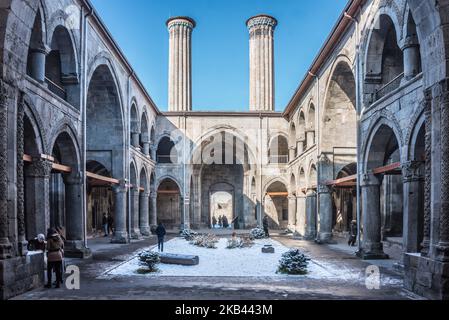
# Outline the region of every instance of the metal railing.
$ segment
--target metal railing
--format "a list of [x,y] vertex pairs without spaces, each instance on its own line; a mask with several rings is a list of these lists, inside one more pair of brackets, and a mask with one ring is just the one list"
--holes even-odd
[[63,100],[67,100],[67,93],[65,89],[57,84],[51,80],[49,78],[45,77],[45,82],[47,83],[48,87],[48,89],[59,97],[63,99]]
[[400,87],[401,82],[404,76],[403,72],[396,77],[392,80],[380,88],[376,90],[374,96],[376,102],[378,100],[390,93],[396,89]]

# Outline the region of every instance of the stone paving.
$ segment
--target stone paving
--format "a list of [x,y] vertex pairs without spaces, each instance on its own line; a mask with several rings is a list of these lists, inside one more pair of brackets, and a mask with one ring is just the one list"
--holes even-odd
[[[185,277],[152,277],[148,278],[139,276],[105,276],[105,272],[131,259],[136,252],[146,247],[153,247],[157,241],[154,237],[147,239],[133,242],[126,245],[111,245],[108,238],[100,238],[89,241],[89,245],[93,252],[93,258],[86,260],[69,259],[66,265],[75,264],[80,268],[81,276],[81,290],[55,289],[37,289],[14,298],[14,300],[52,300],[57,299],[114,300],[246,300],[346,299],[387,300],[421,299],[419,297],[407,291],[402,288],[402,276],[392,266],[394,261],[387,263],[383,262],[379,263],[382,276],[388,276],[389,281],[381,286],[380,290],[368,290],[364,284],[359,281],[343,281],[339,279],[305,279],[293,277]],[[368,265],[376,263],[375,261],[361,261],[340,245],[322,245],[300,240],[295,240],[290,236],[276,234],[274,238],[289,247],[300,248],[313,259],[322,263],[324,267],[329,264],[336,264],[342,267],[355,272],[363,272]],[[172,234],[169,238],[176,236]]]

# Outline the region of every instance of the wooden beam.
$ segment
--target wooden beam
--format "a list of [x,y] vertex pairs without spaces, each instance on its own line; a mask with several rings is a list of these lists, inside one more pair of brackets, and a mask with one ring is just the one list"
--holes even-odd
[[268,192],[265,194],[271,197],[287,197],[289,195],[288,192]]
[[113,184],[118,184],[120,183],[119,180],[112,178],[99,175],[90,172],[86,172],[86,175],[87,177],[92,179],[101,181],[106,182]]
[[329,186],[330,185],[336,185],[347,182],[356,181],[357,179],[357,175],[351,175],[346,177],[334,180],[326,181],[326,183],[325,184]]
[[23,156],[23,160],[24,162],[28,162],[31,163],[32,161],[32,157],[30,155],[24,154]]
[[177,190],[158,190],[158,192],[156,193],[161,194],[179,194],[179,191]]
[[372,173],[375,174],[389,173],[394,172],[401,167],[401,163],[400,162],[396,162],[382,167],[376,168],[372,170]]
[[70,167],[55,163],[53,163],[52,166],[53,170],[64,173],[71,173],[72,169]]

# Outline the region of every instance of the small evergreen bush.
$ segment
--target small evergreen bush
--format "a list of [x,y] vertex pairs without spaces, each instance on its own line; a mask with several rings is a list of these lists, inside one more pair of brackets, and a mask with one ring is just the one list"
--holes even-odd
[[266,238],[266,235],[264,230],[260,228],[254,228],[250,230],[250,238],[253,239],[261,239]]
[[283,254],[279,262],[278,273],[286,274],[299,275],[303,275],[307,273],[307,269],[309,258],[304,255],[299,249],[290,249],[289,251]]
[[180,236],[185,238],[185,240],[190,241],[196,236],[198,236],[198,233],[190,229],[182,229],[184,230],[180,231]]
[[159,253],[148,250],[146,250],[138,254],[139,264],[144,267],[146,267],[146,269],[140,269],[139,268],[138,273],[147,273],[156,272],[158,271],[157,264],[160,263],[160,258]]

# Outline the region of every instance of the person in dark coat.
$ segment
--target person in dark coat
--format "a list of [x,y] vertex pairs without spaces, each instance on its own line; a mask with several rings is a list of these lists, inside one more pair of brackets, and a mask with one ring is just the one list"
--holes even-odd
[[55,229],[51,228],[47,232],[47,247],[46,245],[47,253],[47,283],[46,288],[51,288],[52,271],[56,272],[56,282],[55,287],[58,288],[60,287],[60,283],[62,283],[62,271],[63,251],[64,243],[61,238],[58,232]]
[[222,221],[222,217],[221,214],[218,218],[218,224],[221,229],[223,225]]
[[163,251],[164,238],[166,234],[166,230],[162,223],[159,223],[158,227],[156,229],[156,234],[158,238],[158,249],[160,252],[164,252]]
[[225,228],[225,229],[229,227],[229,223],[227,217],[225,216],[224,215],[222,219],[223,223],[223,228]]
[[357,222],[358,221],[354,220],[351,222],[349,238],[348,243],[349,246],[355,246],[355,245],[357,238]]
[[212,218],[212,228],[214,229],[215,228],[217,223],[217,220],[214,215]]
[[103,215],[102,221],[102,225],[104,233],[104,237],[107,237],[108,235],[108,218],[105,212]]
[[270,237],[269,234],[269,224],[268,217],[266,214],[263,219],[263,228],[266,235],[266,237]]
[[108,230],[111,235],[114,231],[113,227],[114,221],[114,220],[111,214],[109,214],[108,217],[107,221],[108,225]]

